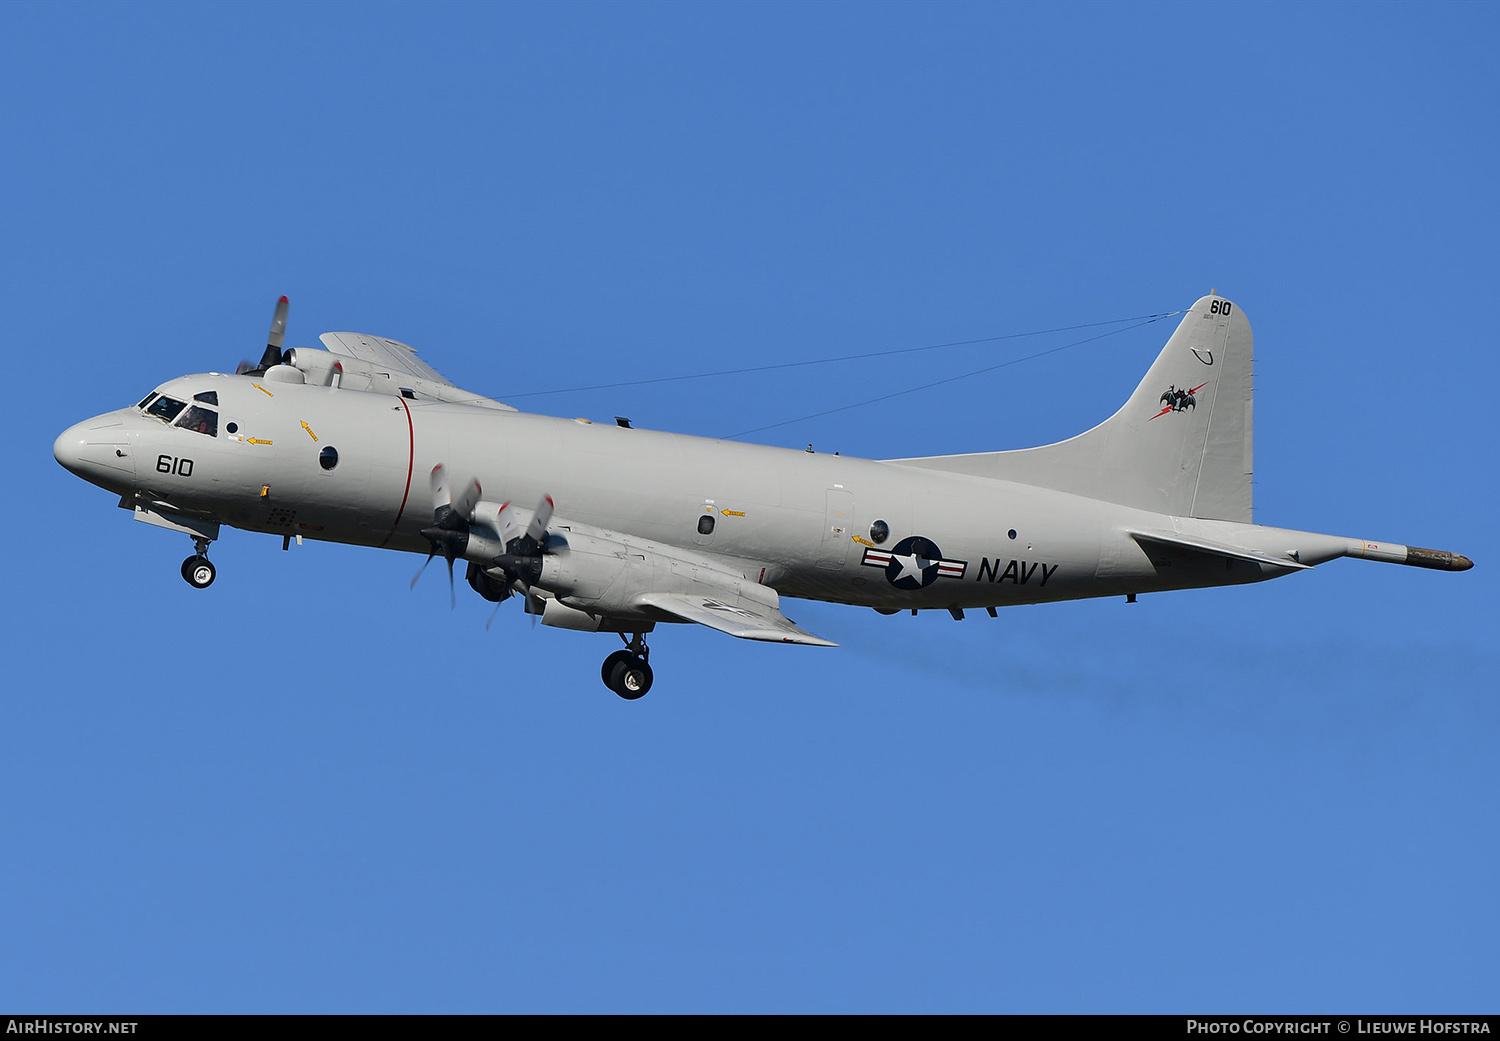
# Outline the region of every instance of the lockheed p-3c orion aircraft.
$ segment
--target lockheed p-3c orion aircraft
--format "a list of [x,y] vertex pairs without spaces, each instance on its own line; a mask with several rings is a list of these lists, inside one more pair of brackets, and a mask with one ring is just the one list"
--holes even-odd
[[262,361],[235,374],[208,373],[171,379],[134,405],[79,423],[58,436],[53,451],[63,467],[113,493],[136,518],[192,537],[195,551],[181,566],[184,579],[202,590],[216,577],[207,550],[224,525],[282,536],[337,541],[434,556],[466,563],[469,586],[496,605],[514,595],[543,625],[619,634],[626,646],[606,657],[600,673],[607,687],[628,700],[642,696],[653,683],[645,637],[658,623],[695,622],[746,639],[831,647],[781,614],[782,595],[869,607],[886,614],[935,608],[954,614],[1018,604],[1256,582],[1346,556],[1446,570],[1467,570],[1472,562],[1454,553],[1252,524],[1252,333],[1238,306],[1213,292],[1193,304],[1135,392],[1115,415],[1073,439],[1032,449],[918,458],[867,460],[529,414],[451,384],[398,341],[354,333],[324,333],[323,348],[283,349],[288,300],[280,299]]

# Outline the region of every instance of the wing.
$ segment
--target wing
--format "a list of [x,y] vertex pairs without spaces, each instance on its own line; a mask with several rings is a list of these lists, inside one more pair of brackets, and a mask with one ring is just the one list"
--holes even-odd
[[351,378],[356,370],[370,380],[371,386],[362,389],[394,392],[411,391],[411,396],[456,403],[477,405],[511,411],[515,411],[513,407],[459,388],[420,359],[414,348],[401,342],[378,336],[348,332],[323,333],[320,340],[328,351],[364,363],[357,366],[348,366]]
[[653,593],[640,594],[636,601],[690,622],[701,624],[739,638],[745,639],[816,646],[838,646],[834,643],[803,631],[775,608],[745,600],[734,606],[709,596],[674,593]]
[[395,370],[421,381],[449,386],[455,386],[420,359],[414,348],[400,342],[380,337],[348,332],[329,332],[320,337],[326,348],[332,352],[365,361],[376,367]]

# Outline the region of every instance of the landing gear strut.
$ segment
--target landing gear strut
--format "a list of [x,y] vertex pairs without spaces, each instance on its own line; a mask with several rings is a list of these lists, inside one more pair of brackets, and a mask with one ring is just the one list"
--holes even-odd
[[644,641],[644,633],[635,633],[627,640],[622,632],[621,637],[626,643],[627,649],[615,652],[606,658],[601,668],[601,677],[605,685],[623,699],[634,700],[644,696],[651,687],[653,679],[652,671],[648,663],[649,650]]
[[203,589],[212,584],[216,576],[216,570],[206,555],[210,540],[200,537],[194,539],[196,554],[188,558],[182,563],[181,572],[184,579],[195,588]]

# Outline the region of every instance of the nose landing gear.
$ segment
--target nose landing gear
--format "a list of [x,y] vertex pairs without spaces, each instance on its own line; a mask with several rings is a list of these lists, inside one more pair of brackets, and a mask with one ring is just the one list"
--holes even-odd
[[[601,677],[605,685],[623,699],[634,700],[644,696],[650,689],[653,679],[652,671],[648,663],[649,650],[644,641],[644,633],[635,633],[626,641],[627,649],[615,652],[606,658],[601,668]],[[625,640],[623,632],[620,637]]]
[[181,572],[184,580],[197,589],[203,589],[212,584],[216,576],[216,570],[206,555],[210,540],[203,538],[194,538],[196,552],[194,556],[189,557],[182,563]]

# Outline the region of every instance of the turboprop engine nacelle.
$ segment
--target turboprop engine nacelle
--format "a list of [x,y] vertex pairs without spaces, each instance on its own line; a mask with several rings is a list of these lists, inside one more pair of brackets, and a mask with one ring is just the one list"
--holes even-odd
[[305,347],[297,347],[286,351],[283,364],[296,369],[302,373],[307,384],[317,386],[341,386],[357,390],[382,390],[393,389],[390,373],[379,366],[357,358],[336,354],[324,349]]
[[549,536],[547,553],[539,558],[535,579],[527,577],[531,584],[552,594],[566,607],[594,613],[657,617],[640,599],[646,592],[675,593],[709,596],[731,607],[742,603],[778,608],[779,596],[773,588],[760,585],[742,572],[729,570],[723,562],[652,541],[622,538],[608,533],[592,534],[575,529],[560,529]]
[[286,351],[284,363],[298,369],[303,375],[307,384],[317,386],[329,386],[351,366],[358,366],[362,364],[354,359],[341,358],[326,350],[306,347],[298,347]]

